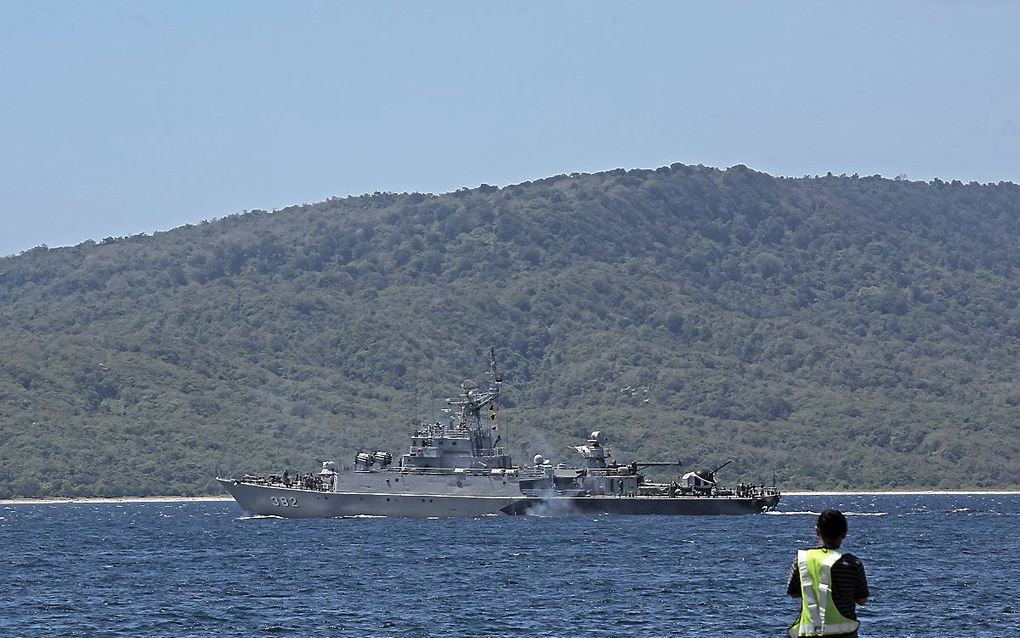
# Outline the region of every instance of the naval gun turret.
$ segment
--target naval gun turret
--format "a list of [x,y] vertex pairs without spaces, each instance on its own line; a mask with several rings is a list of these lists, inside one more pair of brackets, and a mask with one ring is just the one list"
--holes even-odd
[[562,463],[553,466],[540,455],[536,455],[531,475],[521,479],[521,489],[523,493],[531,495],[553,494],[559,496],[633,496],[638,494],[643,477],[639,472],[636,464],[622,465],[616,462],[606,444],[606,438],[600,430],[592,432],[584,445],[571,446],[585,460],[581,468]]
[[611,459],[611,455],[605,445],[605,439],[601,431],[596,430],[592,432],[585,445],[572,446],[579,453],[585,461],[586,468],[591,469],[603,469],[607,467],[607,459]]
[[687,490],[697,493],[708,493],[716,489],[717,485],[715,474],[733,461],[729,460],[712,470],[704,469],[689,472],[683,475],[681,479],[681,485]]

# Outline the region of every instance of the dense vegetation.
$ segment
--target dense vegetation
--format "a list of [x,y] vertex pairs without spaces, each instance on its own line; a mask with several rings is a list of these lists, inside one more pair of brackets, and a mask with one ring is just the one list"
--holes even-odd
[[727,170],[677,165],[665,168],[562,176],[501,188],[484,186],[444,195],[385,193],[240,215],[171,231],[50,250],[43,247],[0,260],[0,497],[218,493],[213,475],[312,467],[321,455],[348,463],[358,449],[402,449],[415,416],[432,417],[465,376],[480,376],[490,344],[502,355],[510,449],[520,462],[539,452],[556,460],[572,460],[567,446],[596,428],[607,432],[619,459],[676,459],[701,467],[734,458],[726,477],[770,482],[774,468],[782,486],[804,488],[983,488],[1020,486],[1020,315],[1017,311],[1020,222],[1020,187],[851,177],[779,179],[738,166]]

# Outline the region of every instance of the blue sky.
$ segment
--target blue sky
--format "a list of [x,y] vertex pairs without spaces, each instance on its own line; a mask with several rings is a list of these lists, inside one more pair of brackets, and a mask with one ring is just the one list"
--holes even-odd
[[776,175],[840,173],[986,181],[1020,181],[1020,2],[309,2],[145,2],[0,2],[0,256],[42,245],[61,246],[104,237],[148,233],[255,208],[270,209],[337,196],[378,191],[444,192],[483,183],[503,185],[556,174],[684,163],[725,167],[740,163]]

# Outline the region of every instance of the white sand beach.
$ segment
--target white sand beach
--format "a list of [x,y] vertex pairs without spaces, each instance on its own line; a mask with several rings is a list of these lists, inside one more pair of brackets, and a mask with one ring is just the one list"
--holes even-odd
[[918,495],[1020,495],[1020,490],[896,490],[874,491],[787,491],[783,490],[781,495],[786,496],[864,496],[868,495],[883,496]]
[[176,496],[126,497],[92,498],[25,498],[0,500],[0,506],[8,505],[73,504],[108,504],[131,503],[162,503],[185,502],[229,502],[233,500],[230,496],[198,496],[194,497]]

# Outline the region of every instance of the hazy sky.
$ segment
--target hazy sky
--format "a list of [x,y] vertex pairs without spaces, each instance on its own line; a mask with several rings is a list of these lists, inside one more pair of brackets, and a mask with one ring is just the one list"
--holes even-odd
[[659,166],[677,162],[725,167],[740,163],[778,176],[838,173],[988,181],[1020,181],[1020,2],[438,2],[210,2],[206,1],[0,2],[0,256],[45,244],[51,247],[158,230],[254,208],[270,209],[374,190],[444,192],[482,183],[501,185],[562,173]]

